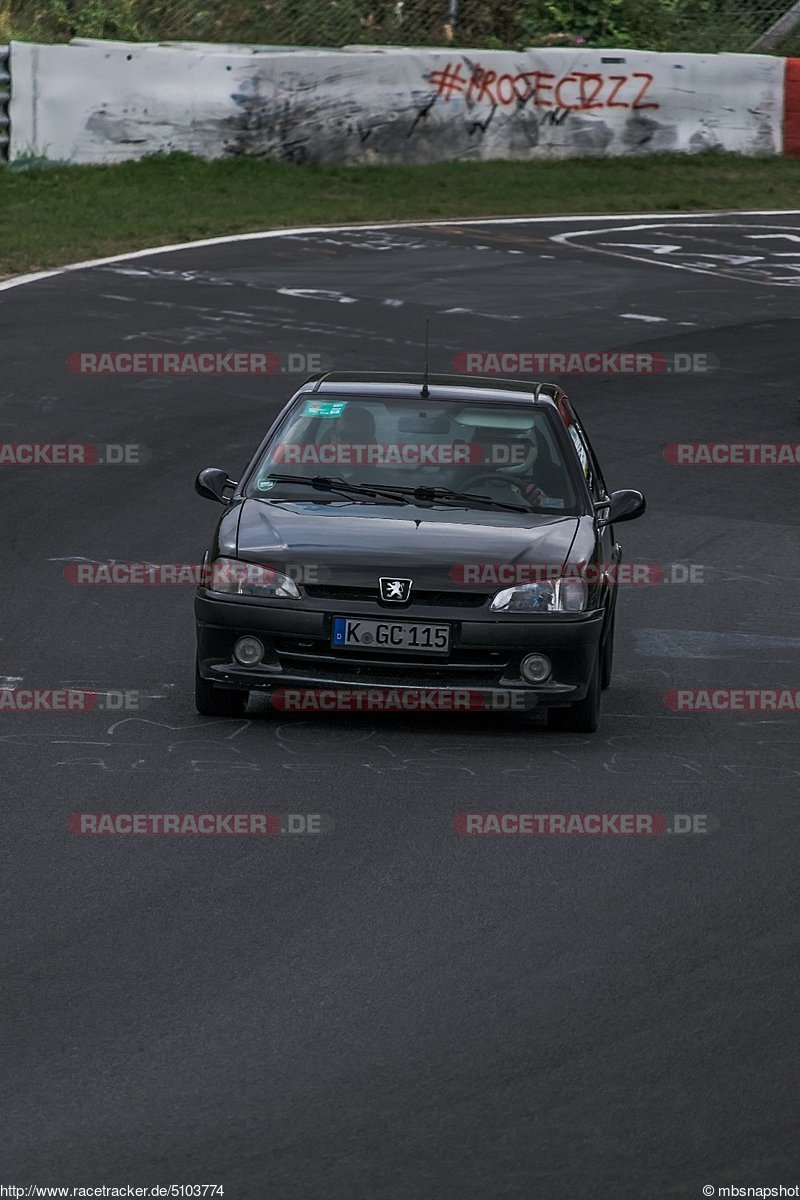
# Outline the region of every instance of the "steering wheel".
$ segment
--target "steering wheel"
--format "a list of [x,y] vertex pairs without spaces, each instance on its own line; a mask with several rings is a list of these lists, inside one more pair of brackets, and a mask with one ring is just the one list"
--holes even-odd
[[474,490],[480,487],[482,483],[491,482],[501,483],[518,497],[524,499],[524,493],[522,488],[519,483],[500,472],[485,471],[478,474],[467,481],[463,490]]

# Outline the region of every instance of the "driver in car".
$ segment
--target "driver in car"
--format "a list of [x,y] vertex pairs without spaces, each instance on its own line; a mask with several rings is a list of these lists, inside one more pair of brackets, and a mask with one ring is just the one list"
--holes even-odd
[[[325,428],[321,442],[343,447],[341,456],[335,465],[340,466],[359,465],[359,457],[368,454],[368,447],[375,445],[376,431],[374,418],[367,407],[348,404],[345,410]],[[364,459],[364,463],[368,463],[369,459]]]
[[[533,507],[547,507],[549,502],[563,497],[563,480],[546,444],[537,435],[533,429],[509,443],[502,437],[502,431],[483,428],[478,431],[478,436],[475,440],[486,447],[488,454],[492,454],[491,446],[502,445],[510,451],[510,460],[490,467],[480,473],[484,479],[493,476],[504,482],[521,496]],[[476,484],[481,482],[480,476],[475,476]]]
[[541,469],[536,469],[539,458],[539,449],[538,440],[533,430],[529,436],[515,440],[512,446],[515,451],[512,464],[507,469],[509,476],[517,476],[514,480],[524,498],[533,506],[540,506],[546,497],[546,491],[533,479],[540,480]]

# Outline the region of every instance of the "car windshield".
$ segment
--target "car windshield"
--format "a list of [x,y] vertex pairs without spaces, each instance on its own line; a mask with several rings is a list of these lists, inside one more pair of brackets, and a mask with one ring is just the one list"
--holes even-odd
[[[442,400],[303,396],[290,411],[272,439],[250,481],[246,494],[254,498],[303,500],[315,497],[309,481],[319,476],[345,484],[394,489],[443,489],[539,512],[573,514],[580,511],[573,482],[545,410],[534,406],[467,403]],[[441,492],[426,498],[431,503],[457,503],[456,497],[444,497]],[[368,502],[368,497],[352,494],[352,502]],[[326,494],[326,499],[346,500],[347,496]]]

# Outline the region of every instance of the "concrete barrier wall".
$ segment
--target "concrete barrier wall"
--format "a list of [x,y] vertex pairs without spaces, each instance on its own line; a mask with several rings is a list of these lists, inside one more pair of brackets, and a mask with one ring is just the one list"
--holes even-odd
[[318,50],[276,51],[272,48],[82,42],[55,46],[12,43],[11,159],[30,155],[76,163],[109,163],[179,149],[207,158],[246,156],[301,163],[428,162],[467,159],[567,157],[577,155],[629,155],[660,151],[694,151],[711,147],[748,154],[781,154],[784,146],[784,84],[787,60],[770,56],[669,54],[566,48],[522,51]]

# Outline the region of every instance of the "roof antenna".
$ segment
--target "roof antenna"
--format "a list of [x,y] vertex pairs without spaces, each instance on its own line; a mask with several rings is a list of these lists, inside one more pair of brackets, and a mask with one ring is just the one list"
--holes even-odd
[[429,394],[428,379],[428,356],[429,334],[429,318],[425,319],[425,361],[424,374],[421,392],[421,398],[428,398]]

